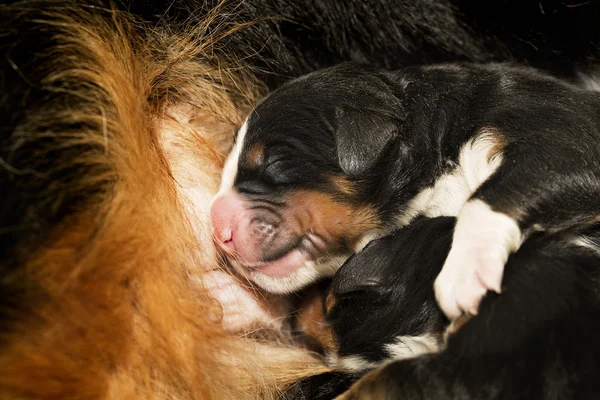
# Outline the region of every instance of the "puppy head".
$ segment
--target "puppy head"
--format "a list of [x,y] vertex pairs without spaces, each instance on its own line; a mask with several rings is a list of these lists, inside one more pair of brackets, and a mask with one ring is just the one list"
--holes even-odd
[[442,217],[433,219],[421,218],[409,226],[390,235],[373,241],[366,246],[364,250],[350,258],[335,275],[324,303],[329,332],[319,332],[319,337],[328,339],[322,343],[331,366],[351,371],[359,371],[373,367],[388,359],[406,358],[438,350],[442,342],[443,331],[448,322],[437,306],[433,290],[433,281],[440,271],[450,247],[455,218]]
[[377,201],[378,183],[386,173],[381,170],[387,149],[396,138],[402,107],[384,73],[353,65],[345,65],[318,72],[291,82],[272,94],[255,109],[238,133],[235,145],[226,163],[220,191],[213,202],[211,211],[217,241],[239,271],[267,290],[282,293],[296,290],[323,276],[331,276],[348,256],[361,246],[367,236],[376,234],[386,225]]

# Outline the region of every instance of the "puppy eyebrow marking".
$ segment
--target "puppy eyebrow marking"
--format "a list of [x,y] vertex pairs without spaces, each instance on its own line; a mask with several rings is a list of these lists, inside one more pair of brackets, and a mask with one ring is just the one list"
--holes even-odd
[[337,299],[333,292],[329,292],[326,297],[324,305],[325,305],[325,313],[329,313],[333,307],[337,304]]
[[264,160],[264,153],[265,147],[263,143],[259,143],[254,145],[246,152],[245,159],[249,166],[254,168],[258,168],[263,164]]

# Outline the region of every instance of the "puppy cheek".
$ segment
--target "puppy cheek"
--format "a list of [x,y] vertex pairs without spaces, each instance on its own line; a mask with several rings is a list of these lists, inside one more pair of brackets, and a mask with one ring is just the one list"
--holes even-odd
[[287,218],[294,218],[298,220],[303,232],[309,232],[314,234],[324,241],[329,252],[339,251],[343,249],[352,249],[357,242],[362,238],[365,232],[378,229],[382,224],[376,212],[372,207],[338,199],[337,192],[328,193],[306,190],[291,193],[288,199],[289,206]]

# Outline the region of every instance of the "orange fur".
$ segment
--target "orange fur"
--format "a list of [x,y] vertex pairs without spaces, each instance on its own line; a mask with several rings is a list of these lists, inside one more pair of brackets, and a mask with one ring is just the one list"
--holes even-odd
[[[221,307],[200,284],[204,272],[218,267],[211,239],[211,227],[202,206],[196,207],[196,193],[208,197],[217,190],[219,173],[232,133],[260,92],[259,82],[233,62],[219,63],[211,46],[233,28],[219,27],[203,37],[209,23],[193,27],[194,35],[143,29],[128,16],[111,9],[105,10],[75,3],[47,8],[37,26],[55,31],[56,46],[48,51],[42,88],[49,92],[74,96],[80,100],[61,109],[48,105],[27,121],[28,132],[43,137],[46,127],[68,124],[82,126],[78,134],[54,132],[60,146],[90,145],[92,149],[71,160],[71,166],[86,166],[86,175],[67,189],[91,193],[79,211],[56,226],[41,248],[31,256],[25,266],[4,279],[27,282],[24,287],[27,312],[16,316],[8,332],[0,334],[0,397],[18,399],[226,399],[271,398],[296,379],[325,370],[310,355],[275,343],[267,344],[233,336],[221,327]],[[25,15],[29,6],[20,5]]]

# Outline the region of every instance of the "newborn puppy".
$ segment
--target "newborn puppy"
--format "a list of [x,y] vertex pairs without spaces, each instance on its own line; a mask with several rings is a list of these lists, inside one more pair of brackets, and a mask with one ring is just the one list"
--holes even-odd
[[389,359],[399,359],[439,350],[442,346],[444,330],[449,323],[437,305],[433,290],[433,283],[441,268],[450,248],[455,218],[440,217],[435,219],[422,218],[388,236],[372,241],[359,253],[348,260],[335,275],[322,304],[325,321],[316,320],[313,313],[308,312],[300,313],[297,324],[299,328],[320,342],[330,366],[348,372],[361,372],[375,367]]
[[257,106],[239,132],[225,167],[220,191],[211,207],[217,242],[232,259],[237,270],[271,292],[292,292],[323,276],[331,276],[349,255],[361,250],[367,242],[406,225],[417,216],[458,215],[451,250],[435,283],[436,298],[446,315],[453,320],[463,312],[477,314],[479,302],[488,289],[500,293],[505,261],[535,231],[555,232],[591,224],[599,218],[600,176],[600,99],[597,93],[585,91],[533,70],[502,65],[446,65],[406,69],[389,72],[350,63],[304,76],[281,87]]
[[363,378],[341,398],[414,399],[593,399],[600,393],[599,375],[600,343],[597,333],[600,328],[600,236],[598,228],[575,240],[565,235],[534,235],[508,260],[504,281],[505,293],[501,296],[492,294],[484,298],[478,316],[458,319],[451,326],[436,306],[432,284],[450,248],[455,218],[422,218],[394,234],[372,242],[345,263],[335,275],[324,301],[325,324],[302,320],[299,324],[321,341],[332,367],[337,371],[309,378],[292,387],[285,397],[291,399],[330,399],[347,390],[365,371],[383,365]]

